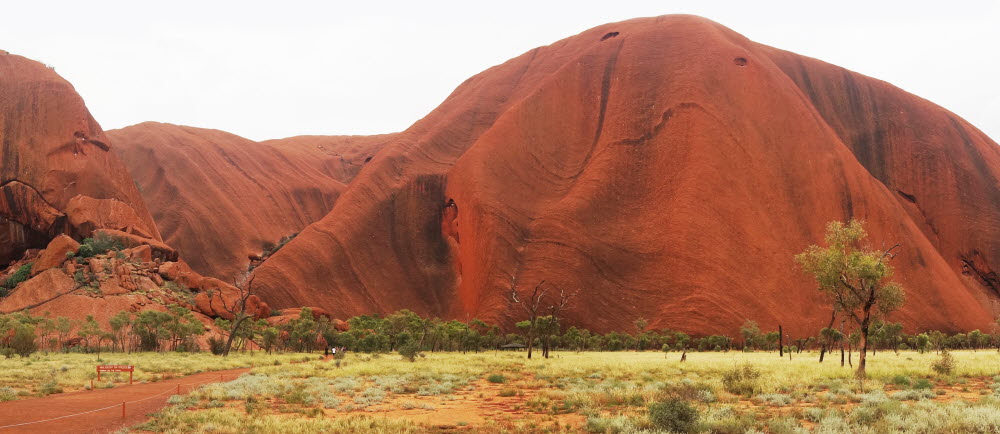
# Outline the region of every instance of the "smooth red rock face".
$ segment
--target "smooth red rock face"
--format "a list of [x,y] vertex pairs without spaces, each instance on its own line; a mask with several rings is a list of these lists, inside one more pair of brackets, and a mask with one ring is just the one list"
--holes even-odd
[[814,335],[829,319],[829,309],[812,280],[793,263],[793,255],[820,241],[830,220],[865,219],[874,245],[903,243],[895,277],[907,288],[907,306],[889,319],[903,321],[909,329],[988,329],[998,297],[995,271],[1000,263],[1000,155],[996,144],[957,116],[888,84],[811,59],[757,44],[714,22],[692,16],[666,16],[604,25],[527,53],[467,80],[437,109],[389,142],[358,174],[326,217],[315,223],[258,268],[255,287],[272,308],[318,306],[339,317],[407,308],[426,315],[510,323],[524,318],[505,301],[512,278],[523,293],[544,279],[553,291],[579,291],[565,322],[599,331],[631,330],[634,318],[649,318],[651,328],[671,328],[698,334],[733,333],[748,318],[771,330],[780,324],[794,336]]
[[78,237],[85,236],[71,221],[93,221],[92,216],[112,217],[105,211],[93,207],[111,201],[117,203],[115,219],[122,227],[142,228],[145,236],[159,238],[156,227],[127,171],[111,150],[108,140],[71,85],[42,64],[22,57],[0,51],[0,176],[0,267],[18,259],[26,249],[44,247],[56,234],[65,233]]
[[260,254],[265,243],[276,243],[326,215],[350,178],[363,163],[363,150],[381,143],[388,136],[351,138],[325,137],[302,137],[258,143],[220,131],[148,122],[107,132],[116,149],[136,180],[166,242],[175,248],[195,271],[226,280],[247,269],[249,254]]
[[269,145],[286,153],[296,155],[301,155],[305,158],[321,162],[320,170],[345,184],[349,183],[374,156],[378,151],[392,142],[397,134],[382,134],[367,136],[324,136],[310,135],[263,141],[261,144]]

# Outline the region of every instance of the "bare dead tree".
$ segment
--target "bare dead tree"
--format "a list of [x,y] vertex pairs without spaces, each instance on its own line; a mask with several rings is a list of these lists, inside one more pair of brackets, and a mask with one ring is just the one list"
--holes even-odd
[[530,296],[527,300],[522,300],[516,289],[516,276],[511,276],[511,291],[509,297],[509,301],[513,304],[520,304],[528,316],[529,326],[527,332],[527,356],[530,360],[532,356],[534,339],[537,331],[538,319],[538,315],[542,304],[542,300],[549,289],[544,288],[545,280],[540,281],[534,288]]
[[[227,302],[226,297],[220,288],[219,295],[223,309],[231,315],[229,335],[223,351],[223,356],[228,356],[240,328],[245,321],[253,317],[253,314],[247,312],[247,308],[248,300],[254,295],[252,284],[255,276],[251,271],[240,275],[233,279],[233,285],[237,291],[237,296],[235,300],[231,302]],[[211,301],[213,295],[210,291],[207,295]]]
[[578,294],[579,290],[570,293],[560,290],[559,295],[555,303],[549,307],[550,324],[551,331],[547,328],[543,337],[543,357],[548,358],[551,347],[551,338],[553,334],[559,332],[559,317],[560,313],[568,308],[571,300]]

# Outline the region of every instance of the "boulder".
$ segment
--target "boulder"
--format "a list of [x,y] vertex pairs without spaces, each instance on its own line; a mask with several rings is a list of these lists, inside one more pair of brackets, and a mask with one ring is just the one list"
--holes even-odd
[[147,245],[141,245],[130,249],[127,256],[131,259],[146,263],[152,262],[152,250],[151,246]]
[[176,261],[178,257],[177,251],[161,241],[117,230],[105,229],[100,229],[93,231],[93,237],[105,236],[120,241],[125,248],[132,248],[145,245],[150,247],[150,253],[151,259],[156,258],[166,261]]
[[151,231],[145,227],[141,219],[130,205],[113,198],[105,199],[97,199],[89,196],[77,195],[70,199],[66,207],[67,220],[73,231],[81,237],[91,237],[97,229],[108,229],[120,231],[144,238],[152,238]]
[[350,324],[345,321],[338,319],[334,319],[333,322],[335,329],[341,332],[345,332],[350,330]]
[[0,313],[10,313],[37,306],[66,294],[74,290],[76,285],[72,278],[61,269],[54,268],[41,272],[41,273],[22,283],[8,296],[0,300]]
[[46,270],[60,266],[66,261],[66,256],[67,252],[76,253],[80,246],[77,241],[66,235],[59,235],[51,240],[46,248],[34,262],[32,268],[32,275],[34,276]]
[[122,281],[116,276],[100,281],[100,290],[102,295],[107,296],[121,295],[128,294],[134,291],[131,284],[129,285]]
[[[231,311],[239,308],[241,292],[235,287],[215,278],[204,278],[201,285],[197,290],[199,291],[194,300],[194,307],[196,311],[211,317],[219,317],[230,320],[235,317]],[[245,311],[257,319],[268,318],[270,314],[270,307],[256,295],[250,295],[246,301]]]

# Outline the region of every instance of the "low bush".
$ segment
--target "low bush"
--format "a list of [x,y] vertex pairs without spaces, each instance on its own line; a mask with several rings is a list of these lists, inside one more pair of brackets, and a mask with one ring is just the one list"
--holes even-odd
[[16,390],[12,388],[8,387],[0,387],[0,402],[13,400],[17,398],[18,395]]
[[84,239],[77,253],[78,258],[89,258],[97,255],[106,253],[113,250],[117,251],[121,250],[125,247],[119,240],[103,235],[99,235],[95,238],[88,238]]
[[414,362],[416,358],[420,353],[419,345],[415,342],[408,342],[398,347],[398,352],[404,359],[409,361]]
[[490,383],[501,384],[505,383],[506,381],[506,377],[500,374],[491,374],[487,379]]
[[745,364],[726,371],[723,374],[722,380],[725,390],[731,393],[741,395],[753,395],[761,392],[760,379],[762,375],[760,370],[749,364]]
[[19,284],[27,280],[30,276],[33,263],[27,263],[18,268],[14,273],[0,284],[0,297],[4,297],[10,293],[8,292]]
[[941,375],[950,375],[954,372],[956,365],[953,357],[947,349],[942,349],[941,354],[939,359],[932,363],[931,367],[933,371]]
[[653,425],[658,428],[673,432],[693,432],[698,419],[698,411],[687,402],[679,399],[669,399],[657,403],[651,404],[648,408],[649,418]]
[[899,387],[906,388],[911,386],[911,381],[908,377],[901,375],[897,375],[892,379],[891,383]]
[[[225,342],[223,339],[213,336],[208,338],[208,342],[210,350],[214,355],[220,355],[224,353],[225,347]],[[276,359],[275,362],[280,362]]]

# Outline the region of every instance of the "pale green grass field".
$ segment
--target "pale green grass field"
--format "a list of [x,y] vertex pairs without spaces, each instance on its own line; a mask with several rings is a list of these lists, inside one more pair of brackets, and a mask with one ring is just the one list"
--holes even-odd
[[[731,433],[754,432],[792,433],[811,432],[922,432],[1000,432],[1000,400],[993,377],[1000,374],[1000,353],[993,351],[953,351],[957,366],[951,375],[937,375],[930,365],[940,357],[936,353],[882,352],[869,357],[868,378],[863,384],[854,379],[852,368],[839,366],[839,354],[832,354],[820,365],[816,352],[805,352],[780,359],[776,353],[689,353],[684,363],[678,353],[636,352],[593,353],[554,352],[554,358],[526,360],[524,352],[428,353],[411,363],[394,354],[349,354],[337,362],[318,360],[318,355],[286,354],[272,356],[241,354],[226,359],[206,354],[160,354],[104,355],[105,364],[135,364],[140,370],[136,380],[153,381],[157,376],[255,365],[250,374],[230,382],[207,385],[190,395],[171,398],[171,404],[137,430],[162,432],[429,432],[463,430],[474,432],[667,432],[650,418],[649,405],[677,397],[698,411],[697,421],[687,431]],[[48,380],[51,371],[69,385],[90,381],[94,355],[51,355],[0,361],[0,381],[7,385],[22,381],[37,385]],[[442,422],[457,405],[467,412],[481,412],[478,422]],[[757,374],[736,386],[723,378],[748,366]],[[514,403],[498,413],[498,401]],[[409,413],[431,415],[422,419],[407,418]]]
[[[252,356],[248,353],[237,353],[225,358],[206,353],[147,352],[143,353],[102,353],[100,359],[94,354],[68,353],[45,353],[39,352],[25,358],[16,357],[8,359],[0,358],[0,401],[64,392],[89,388],[92,379],[96,379],[96,365],[134,365],[133,382],[152,382],[195,373],[240,368],[248,368],[253,365],[297,362],[319,358],[315,355],[290,353],[268,355],[258,352]],[[128,383],[128,373],[105,373],[101,374],[102,381],[93,383],[95,388],[105,388]]]
[[[324,360],[281,366],[260,366],[237,381],[207,386],[187,397],[179,397],[142,429],[169,432],[356,432],[416,432],[466,430],[480,432],[666,432],[650,420],[648,405],[676,396],[698,410],[698,421],[688,429],[694,432],[1000,432],[1000,399],[993,392],[993,376],[1000,374],[1000,355],[995,351],[957,351],[955,372],[943,377],[929,367],[939,357],[936,353],[884,352],[869,357],[869,379],[862,384],[854,379],[851,367],[841,367],[836,353],[820,365],[817,352],[805,352],[780,359],[776,353],[689,353],[685,363],[677,353],[636,352],[594,353],[555,352],[553,358],[526,360],[524,352],[428,353],[411,364],[394,354],[349,354],[338,365]],[[482,423],[465,426],[411,421],[397,416],[400,411],[414,406],[412,399],[436,398],[440,404],[456,400],[482,400],[485,412],[496,398],[512,395],[521,398],[511,420],[487,412]],[[722,378],[728,373],[749,365],[759,373],[748,392],[733,392]],[[502,392],[484,390],[489,376],[502,376]],[[579,415],[580,424],[557,423],[566,414]],[[427,413],[450,411],[443,407]]]

